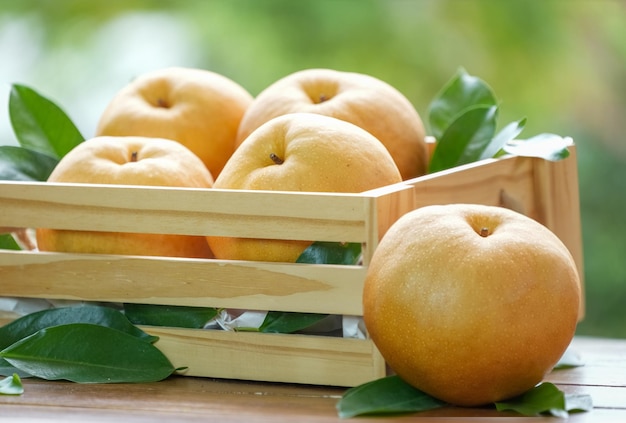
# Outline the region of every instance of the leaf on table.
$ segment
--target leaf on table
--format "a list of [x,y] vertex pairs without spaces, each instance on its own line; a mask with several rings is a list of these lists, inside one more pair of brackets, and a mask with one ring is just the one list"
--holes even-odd
[[31,377],[31,375],[18,369],[14,366],[9,363],[4,359],[0,357],[0,376],[8,377],[14,374],[18,374],[17,375],[22,378],[26,378]]
[[584,366],[584,362],[580,355],[578,354],[570,347],[565,352],[560,359],[553,369],[554,370],[568,369],[569,368]]
[[521,395],[515,398],[506,401],[496,402],[496,409],[500,411],[515,411],[526,416],[536,416],[544,414],[548,414],[557,417],[567,418],[569,411],[586,411],[590,409],[591,399],[588,395],[576,396],[582,398],[574,398],[574,396],[567,396],[552,383],[545,382],[538,385]]
[[137,325],[165,326],[169,327],[190,328],[203,328],[207,322],[214,318],[218,314],[218,309],[214,308],[179,306],[140,304],[132,304],[128,303],[124,305],[124,313],[130,322]]
[[9,113],[12,126],[16,137],[21,147],[27,148],[59,159],[77,145],[85,140],[73,122],[59,106],[33,89],[24,85],[13,84],[11,89],[9,103]]
[[43,329],[1,351],[0,356],[16,367],[36,377],[51,380],[67,380],[80,383],[132,383],[155,382],[166,378],[176,370],[167,358],[152,344],[132,335],[109,327],[83,323],[73,323]]
[[112,308],[92,305],[83,305],[79,306],[66,307],[43,310],[26,315],[7,324],[0,328],[0,350],[6,348],[22,339],[27,337],[42,329],[54,326],[73,323],[90,323],[96,325],[101,325],[127,333],[140,339],[144,342],[155,342],[158,338],[148,334],[131,324],[122,313]]
[[586,412],[593,410],[593,404],[592,397],[587,394],[565,394],[566,407],[567,413]]
[[438,141],[429,165],[429,174],[480,160],[484,151],[488,148],[496,130],[497,106],[476,106],[466,111],[450,124]]
[[357,264],[361,255],[361,243],[318,242],[314,242],[297,259],[296,263],[325,264],[353,265]]
[[20,246],[19,245],[10,233],[5,233],[7,234],[0,234],[0,249],[9,250],[21,250]]
[[58,159],[52,157],[47,154],[42,153],[22,147],[12,146],[0,146],[0,180],[27,181],[46,181],[58,163]]
[[363,415],[381,415],[418,412],[443,407],[446,403],[434,398],[411,386],[399,377],[394,375],[372,381],[347,390],[337,404],[336,407],[341,418],[348,418]]
[[515,140],[508,143],[503,146],[503,150],[507,153],[518,156],[536,157],[551,161],[557,161],[569,157],[569,152],[568,148],[573,143],[570,137],[562,137],[554,134],[544,133],[535,136],[525,140]]
[[448,127],[461,115],[469,109],[478,106],[484,106],[488,107],[497,106],[497,102],[494,94],[492,90],[485,82],[478,78],[470,75],[461,67],[452,79],[446,83],[430,104],[427,110],[431,134],[437,139],[441,138]]
[[24,390],[21,380],[18,374],[13,374],[0,380],[0,395],[19,395],[23,394]]

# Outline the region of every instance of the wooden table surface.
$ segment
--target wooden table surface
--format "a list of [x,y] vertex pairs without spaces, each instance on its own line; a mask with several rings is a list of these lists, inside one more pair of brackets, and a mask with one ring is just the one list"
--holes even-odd
[[[248,422],[296,423],[307,422],[378,422],[429,421],[446,422],[483,421],[485,417],[490,417],[489,421],[505,421],[545,420],[554,422],[563,421],[555,417],[535,418],[523,418],[511,413],[502,413],[486,408],[458,408],[452,407],[408,415],[382,418],[357,418],[342,420],[338,418],[335,406],[345,389],[340,388],[234,381],[176,376],[160,382],[144,384],[79,384],[67,382],[53,382],[34,379],[23,379],[25,393],[19,396],[0,396],[0,421],[23,422],[153,422]],[[567,393],[588,394],[592,396],[595,408],[590,412],[571,414],[568,422],[626,422],[626,340],[576,337],[571,345],[572,350],[581,356],[585,366],[553,371],[546,380],[556,384]]]

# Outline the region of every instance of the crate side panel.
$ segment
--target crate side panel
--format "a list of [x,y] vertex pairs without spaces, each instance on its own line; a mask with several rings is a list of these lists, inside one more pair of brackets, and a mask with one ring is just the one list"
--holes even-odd
[[401,216],[405,213],[415,208],[415,198],[412,186],[402,183],[395,186],[391,186],[367,192],[372,198],[366,198],[371,204],[365,208],[370,211],[370,217],[366,221],[368,240],[364,245],[363,260],[366,265],[370,262],[372,256],[380,240],[392,224]]
[[156,345],[172,362],[175,367],[188,366],[185,375],[237,379],[342,386],[355,386],[385,376],[385,364],[373,359],[377,353],[372,342],[368,340],[349,339],[304,335],[287,335],[148,327],[142,327],[149,333],[160,337]]
[[3,214],[0,218],[0,226],[17,227],[45,227],[59,229],[172,234],[230,236],[279,239],[364,242],[367,238],[365,223],[371,212],[363,207],[370,206],[361,196],[352,194],[221,191],[146,187],[96,186],[74,184],[14,183],[2,181],[0,185],[0,202]]
[[538,218],[538,211],[535,203],[532,159],[520,157],[510,157],[497,160],[487,160],[456,168],[408,181],[415,189],[415,208],[437,204],[471,203],[506,207],[534,218]]
[[534,160],[535,177],[534,182],[534,192],[539,211],[539,220],[562,240],[572,255],[576,263],[581,282],[581,292],[583,296],[579,317],[583,318],[585,313],[584,288],[584,265],[578,178],[576,149],[572,145],[570,149],[570,157],[564,160],[553,162],[538,159]]
[[[39,200],[55,204],[60,203],[79,206],[84,205],[106,208],[110,205],[137,210],[161,209],[175,211],[196,211],[245,215],[257,215],[266,213],[273,216],[290,216],[294,214],[304,217],[318,217],[322,215],[340,219],[347,210],[357,210],[360,206],[359,199],[363,195],[346,193],[300,192],[246,190],[204,189],[176,187],[138,186],[11,181],[0,181],[0,199],[7,198],[19,200]],[[328,210],[322,211],[311,208],[311,201],[324,205],[334,206]]]
[[80,254],[20,252],[0,251],[0,296],[24,297],[89,301],[122,302],[236,308],[253,310],[298,311],[303,312],[357,315],[362,315],[361,293],[366,269],[360,266],[343,266],[213,260],[178,259]]
[[556,162],[549,162],[542,160],[535,160],[535,190],[536,200],[540,210],[540,221],[560,237],[580,265],[579,272],[583,275],[582,258],[583,254],[582,247],[582,239],[580,223],[580,206],[576,154],[575,149],[571,148],[569,159]]
[[405,190],[393,193],[393,195],[386,195],[376,199],[376,206],[371,208],[376,210],[377,216],[376,222],[377,222],[378,237],[380,240],[393,223],[400,217],[407,212],[415,208],[415,198],[412,187],[406,186]]

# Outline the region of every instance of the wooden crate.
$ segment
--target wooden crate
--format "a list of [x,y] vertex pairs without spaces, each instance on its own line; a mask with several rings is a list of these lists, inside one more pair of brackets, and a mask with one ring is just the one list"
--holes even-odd
[[[14,182],[0,181],[0,226],[157,233],[357,242],[364,244],[364,265],[346,266],[77,254],[22,251],[0,251],[0,296],[116,302],[219,307],[241,309],[323,313],[362,316],[361,293],[367,266],[382,234],[403,213],[428,204],[473,203],[504,206],[533,217],[555,232],[571,250],[582,276],[582,250],[575,145],[571,145],[571,157],[556,163],[533,158],[513,157],[483,161],[358,194],[266,192]],[[148,327],[147,331],[160,337],[157,345],[177,367],[188,366],[187,375],[210,377],[343,386],[354,386],[386,375],[385,363],[372,341],[309,335],[267,334],[195,329]]]

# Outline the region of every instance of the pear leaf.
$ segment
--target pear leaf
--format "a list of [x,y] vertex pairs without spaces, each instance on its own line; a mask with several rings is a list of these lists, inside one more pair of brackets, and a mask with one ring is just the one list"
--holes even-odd
[[10,377],[14,374],[18,375],[19,377],[24,378],[33,377],[28,373],[24,372],[18,369],[14,366],[9,363],[4,359],[0,357],[0,376]]
[[268,333],[293,333],[310,327],[328,317],[327,314],[306,313],[292,312],[282,312],[270,311],[267,314],[263,322],[259,328],[259,332]]
[[505,401],[495,403],[496,409],[500,411],[515,411],[525,416],[536,416],[548,414],[556,417],[567,418],[570,412],[589,411],[592,407],[591,397],[587,395],[567,395],[552,383],[544,382],[534,387],[518,397]]
[[517,140],[511,141],[503,146],[503,150],[507,153],[518,156],[536,157],[551,161],[557,161],[569,157],[569,152],[568,147],[573,144],[571,138],[548,133],[543,133],[525,140]]
[[361,253],[361,243],[319,242],[314,242],[299,256],[296,262],[299,263],[322,264],[329,264],[352,265],[357,264],[360,259]]
[[22,84],[13,84],[10,92],[9,107],[10,120],[15,134],[20,146],[59,159],[85,139],[80,132],[64,111],[56,104],[33,89]]
[[593,410],[593,405],[592,396],[585,394],[565,394],[566,407],[567,413],[583,412],[587,412]]
[[429,173],[432,173],[477,161],[483,156],[483,152],[488,148],[495,133],[497,116],[497,106],[476,106],[466,111],[449,126],[438,141],[429,166]]
[[46,181],[58,163],[58,159],[42,153],[26,148],[14,146],[0,146],[0,180],[29,181]]
[[1,234],[0,237],[0,249],[9,250],[21,250],[20,246],[19,245],[15,240],[11,234]]
[[185,328],[203,328],[207,322],[214,318],[219,311],[214,308],[160,305],[138,304],[124,304],[124,313],[131,323],[138,325],[163,326]]
[[499,132],[493,138],[486,147],[479,158],[479,160],[495,157],[501,151],[505,144],[515,139],[523,130],[525,126],[526,120],[525,118],[518,121],[512,122],[507,125]]
[[434,398],[411,386],[399,377],[394,375],[372,381],[347,390],[336,405],[339,417],[346,418],[364,415],[383,415],[409,413],[439,408],[447,404]]
[[570,347],[565,352],[559,360],[553,369],[554,370],[558,370],[584,366],[584,361],[580,355],[578,354]]
[[139,338],[148,343],[155,342],[157,338],[146,333],[131,324],[123,314],[113,308],[91,305],[83,305],[79,306],[65,307],[43,310],[25,315],[7,324],[0,328],[0,350],[5,348],[43,329],[53,326],[74,323],[87,323],[109,327]]
[[492,90],[485,82],[478,78],[469,74],[461,67],[450,81],[449,80],[431,102],[427,110],[431,134],[437,139],[441,138],[448,127],[461,115],[471,108],[478,106],[497,106],[497,102],[494,94]]
[[21,380],[18,374],[14,373],[12,375],[0,380],[0,395],[21,395],[24,391],[23,384],[22,386]]
[[152,344],[130,334],[104,326],[82,323],[73,323],[42,329],[31,335],[0,351],[0,356],[17,368],[39,378],[50,380],[67,380],[80,383],[130,383],[153,382],[166,378],[176,370],[165,356]]

